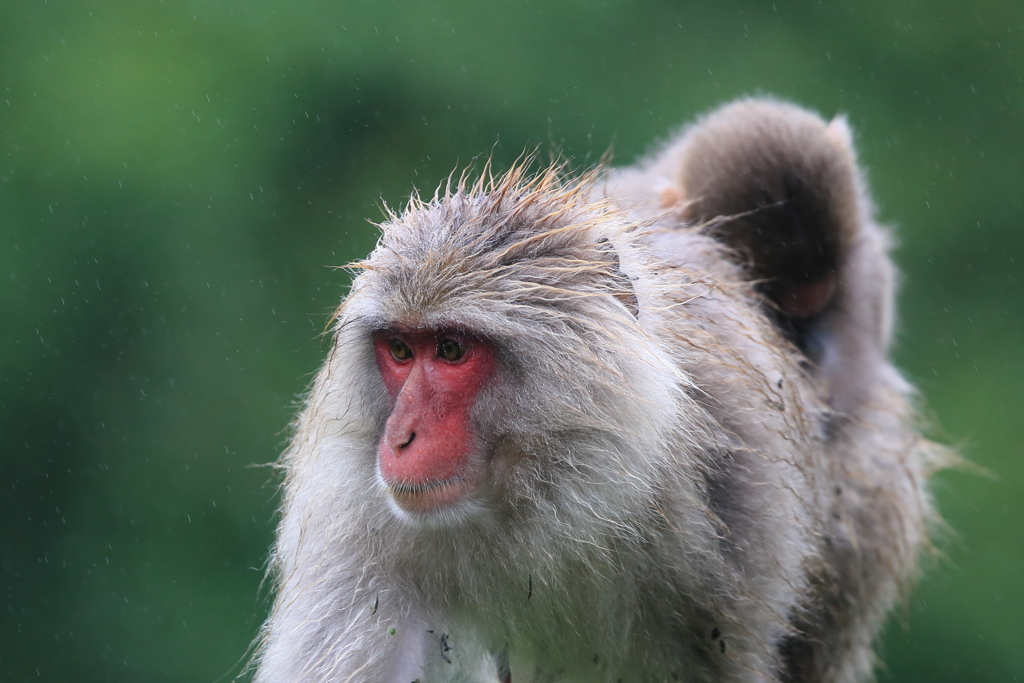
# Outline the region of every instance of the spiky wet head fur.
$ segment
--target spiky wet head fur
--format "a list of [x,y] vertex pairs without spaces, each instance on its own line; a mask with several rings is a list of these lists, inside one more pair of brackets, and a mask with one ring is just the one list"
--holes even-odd
[[[381,311],[379,320],[399,319],[402,324],[427,326],[454,321],[477,322],[499,334],[520,329],[518,320],[563,332],[566,325],[595,326],[590,313],[595,304],[602,312],[602,323],[621,316],[629,305],[636,316],[635,294],[621,268],[616,247],[630,249],[638,226],[607,202],[587,202],[587,179],[563,181],[562,165],[554,165],[532,179],[525,176],[526,165],[518,165],[497,179],[488,173],[470,187],[464,178],[428,203],[414,198],[400,215],[392,213],[381,227],[382,235],[376,250],[356,267],[369,271],[353,284],[355,297],[372,297]],[[581,305],[588,313],[580,316]]]

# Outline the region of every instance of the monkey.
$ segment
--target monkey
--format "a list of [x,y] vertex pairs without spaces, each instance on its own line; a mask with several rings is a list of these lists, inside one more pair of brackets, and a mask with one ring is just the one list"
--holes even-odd
[[254,656],[256,682],[627,681],[853,683],[871,678],[877,632],[917,575],[937,517],[927,484],[945,452],[921,435],[914,391],[889,360],[896,278],[889,231],[877,222],[848,124],[773,98],[736,100],[702,117],[634,166],[572,174],[560,163],[531,174],[527,160],[504,172],[450,178],[429,200],[414,195],[402,211],[388,209],[375,250],[351,268],[357,273],[333,320],[331,349],[304,402],[285,454],[282,510],[271,562],[277,595]]

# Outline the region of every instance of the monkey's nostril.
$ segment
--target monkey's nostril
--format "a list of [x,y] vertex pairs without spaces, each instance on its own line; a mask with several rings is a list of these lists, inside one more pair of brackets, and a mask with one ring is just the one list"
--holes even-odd
[[411,432],[408,439],[405,443],[400,443],[398,447],[400,448],[404,448],[410,445],[416,437],[416,432]]

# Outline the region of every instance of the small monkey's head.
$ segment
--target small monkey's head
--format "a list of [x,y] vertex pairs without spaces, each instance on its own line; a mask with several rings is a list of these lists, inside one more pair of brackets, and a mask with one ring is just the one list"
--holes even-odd
[[404,213],[390,215],[374,253],[354,267],[362,271],[340,313],[341,325],[356,324],[373,353],[372,382],[383,388],[380,414],[376,415],[375,475],[397,516],[410,521],[449,522],[477,511],[522,503],[532,495],[522,480],[543,478],[545,468],[561,465],[578,470],[592,465],[568,462],[578,456],[574,444],[618,438],[617,425],[630,423],[633,440],[645,400],[670,389],[645,386],[644,376],[666,377],[664,368],[635,372],[639,361],[659,358],[640,326],[638,295],[628,274],[637,257],[636,225],[606,205],[588,201],[585,183],[564,183],[554,168],[529,181],[520,166],[505,175],[451,188],[428,202],[414,199]]

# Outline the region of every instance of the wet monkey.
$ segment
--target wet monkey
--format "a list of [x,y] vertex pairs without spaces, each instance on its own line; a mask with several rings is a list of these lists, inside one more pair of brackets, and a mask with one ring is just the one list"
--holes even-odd
[[515,681],[852,682],[871,677],[874,636],[915,571],[934,516],[926,484],[942,453],[917,432],[911,389],[888,360],[895,274],[843,118],[828,122],[799,107],[769,99],[746,99],[711,112],[636,166],[566,178],[557,167],[531,176],[521,167],[473,182],[456,182],[386,218],[377,248],[363,262],[333,325],[333,346],[305,401],[286,454],[283,510],[272,560],[277,596],[259,643],[256,680],[265,683],[304,681]]

